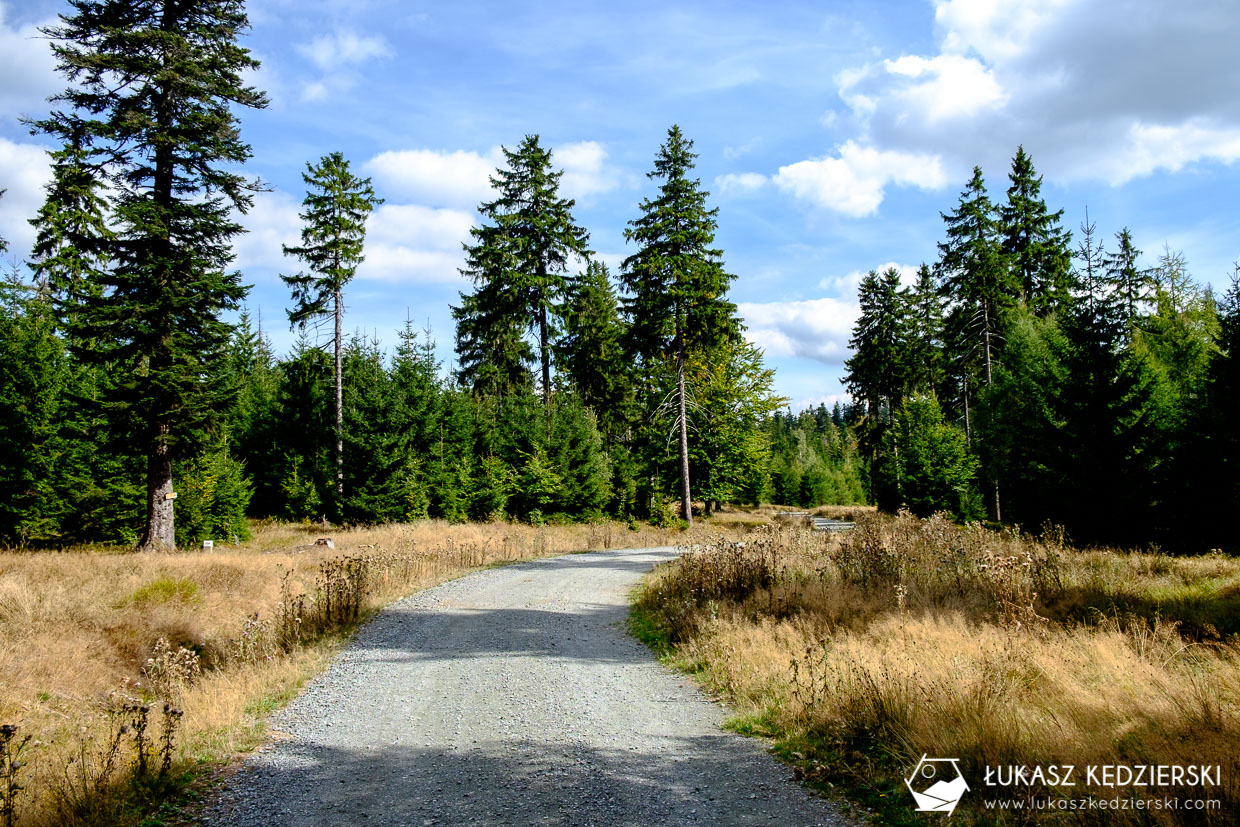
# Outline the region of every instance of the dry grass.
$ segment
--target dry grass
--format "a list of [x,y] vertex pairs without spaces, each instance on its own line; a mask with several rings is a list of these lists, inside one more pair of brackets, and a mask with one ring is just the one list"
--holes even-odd
[[[738,729],[774,735],[803,772],[825,784],[843,784],[851,796],[878,810],[884,823],[913,823],[916,817],[902,779],[922,754],[961,757],[966,778],[981,779],[986,765],[1221,764],[1223,787],[1137,790],[1137,797],[1220,798],[1221,811],[1090,812],[1088,823],[1234,823],[1240,808],[1240,648],[1233,605],[1240,582],[1240,561],[1221,557],[1175,558],[1157,554],[1069,549],[1059,537],[1031,538],[954,526],[942,519],[920,521],[906,515],[897,519],[868,517],[851,537],[827,537],[787,528],[756,536],[740,547],[725,543],[703,548],[649,577],[636,611],[661,627],[679,662],[736,704]],[[982,809],[978,783],[956,814],[956,820],[995,824],[996,813]],[[1077,787],[1069,792],[1114,797],[1115,790]],[[1032,795],[1063,795],[1070,790],[1034,787]]]
[[[325,595],[357,595],[359,617],[395,598],[477,567],[594,548],[666,545],[684,540],[682,533],[643,526],[635,532],[618,523],[541,527],[502,523],[462,525],[430,522],[334,531],[288,524],[256,524],[253,540],[238,547],[170,554],[143,555],[106,550],[0,554],[0,721],[35,739],[25,748],[16,807],[20,825],[137,823],[139,810],[183,785],[185,771],[199,764],[225,761],[261,736],[263,716],[324,664],[353,623],[347,607],[324,614]],[[125,781],[135,757],[134,709],[124,710],[127,698],[149,707],[152,761],[148,782],[136,786]],[[169,771],[157,773],[164,703],[180,711]],[[712,525],[693,530],[703,536],[731,519],[735,535],[749,518],[726,512]],[[311,545],[322,536],[332,536],[336,549]],[[341,561],[363,573],[348,580]],[[116,749],[108,771],[108,750]]]

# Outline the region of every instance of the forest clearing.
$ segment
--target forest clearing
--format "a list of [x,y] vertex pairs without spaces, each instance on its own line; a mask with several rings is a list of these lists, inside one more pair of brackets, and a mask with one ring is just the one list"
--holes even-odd
[[[688,533],[612,522],[545,527],[505,523],[451,525],[436,521],[325,533],[321,528],[284,523],[256,525],[254,539],[239,546],[173,554],[135,555],[112,549],[0,553],[0,723],[17,728],[0,746],[5,807],[14,807],[19,825],[138,824],[165,800],[174,800],[206,770],[218,767],[263,739],[265,715],[295,695],[304,680],[325,666],[358,624],[393,599],[477,568],[591,549],[666,545],[722,533],[735,537],[766,518],[762,513],[729,512]],[[165,765],[166,704],[179,711]],[[137,719],[147,720],[145,735],[134,726]],[[138,769],[138,742],[147,753]],[[331,536],[335,548],[314,543]]]
[[[735,706],[732,729],[775,739],[775,748],[810,782],[873,810],[880,824],[920,824],[904,781],[921,756],[955,756],[970,787],[953,819],[965,823],[1231,824],[1240,796],[1240,562],[1228,556],[1175,557],[1153,552],[1074,548],[1054,531],[1040,537],[954,524],[940,516],[922,520],[906,513],[862,516],[852,533],[833,535],[792,528],[760,529],[740,543],[725,540],[700,547],[648,575],[633,607],[632,628],[671,662]],[[1169,765],[1190,763],[1220,767],[1218,776],[1194,787],[1154,785],[1121,789],[1086,783],[1085,766]],[[1212,801],[1209,809],[1071,811],[1061,802],[1122,799]],[[1052,779],[996,790],[994,768],[1068,766],[1078,768],[1070,787]],[[1025,813],[995,811],[998,800],[1023,802]]]

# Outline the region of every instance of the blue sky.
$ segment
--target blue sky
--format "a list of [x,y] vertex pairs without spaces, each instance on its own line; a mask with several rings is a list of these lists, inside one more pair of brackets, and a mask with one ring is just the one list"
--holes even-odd
[[[237,265],[253,288],[248,302],[281,352],[293,341],[284,315],[290,299],[277,274],[295,270],[279,246],[297,241],[304,164],[339,149],[387,201],[371,219],[366,261],[347,293],[346,328],[378,336],[389,349],[406,317],[431,326],[446,365],[453,359],[450,306],[466,288],[456,269],[501,147],[537,132],[565,172],[563,187],[600,258],[615,268],[629,252],[621,232],[654,186],[644,175],[673,122],[695,141],[699,175],[719,213],[718,243],[735,278],[732,294],[754,339],[777,369],[776,387],[794,409],[839,398],[860,273],[893,264],[909,271],[935,257],[943,223],[977,163],[995,199],[1002,198],[1011,156],[1022,143],[1045,178],[1043,195],[1075,233],[1086,210],[1106,240],[1127,225],[1149,266],[1166,247],[1183,252],[1193,276],[1222,290],[1240,252],[1240,66],[1232,51],[1240,36],[1240,11],[1230,2],[944,0],[937,2],[699,3],[454,3],[315,0],[264,0],[248,4],[253,29],[245,41],[263,64],[252,80],[272,98],[269,110],[242,113],[242,133],[255,149],[250,171],[273,186],[244,220],[251,232],[239,243]],[[26,254],[47,171],[43,139],[30,136],[17,118],[46,112],[45,97],[63,87],[35,27],[53,21],[61,3],[0,1],[0,189],[0,232],[18,257]]]

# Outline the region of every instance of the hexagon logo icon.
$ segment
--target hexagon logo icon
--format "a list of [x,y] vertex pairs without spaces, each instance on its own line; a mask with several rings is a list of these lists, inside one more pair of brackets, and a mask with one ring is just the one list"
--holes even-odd
[[969,787],[958,766],[958,758],[930,758],[925,753],[906,780],[906,785],[912,794],[917,804],[917,812],[940,812],[950,815]]

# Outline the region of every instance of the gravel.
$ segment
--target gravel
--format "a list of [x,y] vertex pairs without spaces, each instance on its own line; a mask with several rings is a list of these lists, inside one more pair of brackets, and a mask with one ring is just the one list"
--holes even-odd
[[266,827],[278,825],[805,825],[850,823],[830,804],[811,795],[791,779],[791,771],[766,753],[762,742],[721,731],[723,712],[686,679],[657,664],[646,648],[625,633],[628,591],[653,564],[676,556],[672,548],[567,555],[475,573],[398,601],[371,620],[327,671],[272,720],[273,734],[214,794],[202,817],[209,827]]

